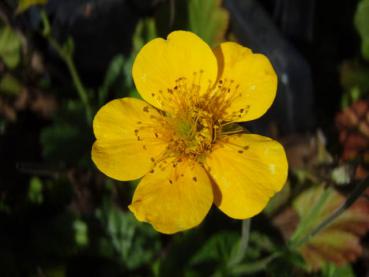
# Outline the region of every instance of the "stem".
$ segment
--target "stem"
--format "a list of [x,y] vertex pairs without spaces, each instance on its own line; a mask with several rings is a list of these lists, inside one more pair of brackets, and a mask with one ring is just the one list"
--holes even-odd
[[259,271],[265,270],[267,265],[276,258],[282,255],[282,253],[280,252],[275,252],[269,256],[260,260],[252,262],[253,263],[247,264],[243,264],[236,266],[231,270],[232,274],[236,275],[247,274],[251,274],[255,273]]
[[67,56],[64,60],[68,68],[72,78],[75,87],[83,104],[85,108],[86,116],[87,121],[91,124],[93,118],[91,106],[90,107],[87,91],[84,87],[82,83],[75,65],[71,56]]
[[250,235],[250,231],[251,219],[245,219],[247,220],[243,220],[242,224],[241,237],[238,248],[237,254],[229,261],[228,266],[228,267],[232,267],[235,265],[239,264],[243,259],[245,257],[246,251],[248,247],[249,239]]
[[350,207],[351,207],[360,196],[369,186],[369,175],[368,177],[358,184],[357,185],[353,191],[348,197],[344,203],[333,212],[324,220],[319,224],[310,232],[303,238],[299,241],[291,245],[295,247],[296,247],[300,246],[308,241],[317,234],[325,228]]
[[76,89],[80,99],[84,106],[86,115],[86,119],[89,125],[91,125],[93,117],[91,105],[90,105],[87,91],[80,79],[79,75],[73,60],[73,51],[69,51],[61,46],[57,40],[51,36],[51,30],[48,18],[46,12],[43,10],[41,10],[41,15],[43,22],[44,26],[44,30],[41,35],[43,35],[65,63],[66,64],[72,78],[73,83],[75,88]]
[[327,200],[329,196],[330,195],[329,190],[325,189],[321,194],[318,200],[314,206],[310,210],[301,220],[300,223],[292,236],[290,240],[290,244],[293,245],[301,239],[305,232],[312,224],[312,223],[323,207]]

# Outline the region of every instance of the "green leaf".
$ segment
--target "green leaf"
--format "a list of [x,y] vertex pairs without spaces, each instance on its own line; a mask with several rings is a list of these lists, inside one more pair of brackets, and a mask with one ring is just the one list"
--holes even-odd
[[42,129],[41,136],[41,143],[43,147],[43,156],[49,161],[63,165],[73,164],[74,165],[87,166],[91,164],[90,153],[93,139],[92,135],[92,131],[88,125],[84,122],[84,108],[81,102],[75,101],[69,101],[65,103],[61,109],[55,117],[54,123],[50,126]]
[[155,38],[158,36],[156,26],[155,20],[152,18],[147,18],[138,22],[138,23],[135,30],[132,41],[133,43],[133,55],[135,56],[138,52],[146,43]]
[[43,201],[43,195],[42,191],[43,189],[43,185],[41,181],[38,177],[33,177],[32,179],[31,177],[28,193],[28,198],[30,202],[37,204],[41,204]]
[[365,59],[369,60],[369,0],[361,0],[357,7],[354,20],[356,28],[358,31],[360,35],[362,40],[361,44],[361,48],[362,54]]
[[100,106],[104,104],[106,102],[110,88],[116,83],[119,78],[119,77],[123,77],[124,80],[125,78],[125,73],[124,69],[126,61],[123,55],[118,54],[120,55],[115,56],[111,61],[107,71],[106,72],[103,84],[99,89],[98,96],[99,94],[99,104]]
[[8,26],[6,26],[1,29],[0,30],[0,58],[2,59],[6,66],[12,69],[16,67],[19,63],[20,61],[20,57],[21,41],[19,35]]
[[73,226],[75,233],[75,240],[78,246],[82,247],[87,245],[88,243],[88,228],[87,224],[83,221],[79,219],[76,219],[73,224]]
[[16,14],[19,14],[25,11],[31,7],[35,5],[43,5],[47,3],[49,1],[47,0],[20,0],[16,11]]
[[[313,226],[317,225],[320,219],[319,216],[326,205],[330,197],[331,193],[331,189],[326,189],[322,186],[318,186],[315,190],[310,190],[306,192],[299,197],[294,203],[294,208],[301,217],[300,222],[297,228],[293,234],[290,240],[290,244],[292,245],[299,241],[303,237],[309,232]],[[310,207],[310,209],[306,210],[306,207]]]
[[342,97],[341,104],[342,109],[350,106],[359,99],[363,98],[369,94],[369,67],[365,63],[361,63],[356,61],[345,61],[340,68],[340,82],[344,89],[344,93]]
[[234,232],[226,231],[221,232],[217,233],[208,239],[196,254],[192,258],[190,262],[191,265],[195,265],[208,262],[215,262],[216,264],[225,263],[229,260],[235,248],[239,249],[238,248],[239,237],[240,237],[238,233]]
[[[307,270],[313,271],[321,268],[327,263],[334,263],[338,265],[343,265],[353,261],[362,253],[362,247],[360,243],[360,237],[369,230],[369,204],[365,199],[357,197],[367,188],[368,182],[368,178],[361,183],[359,183],[353,192],[349,195],[347,199],[331,188],[324,188],[322,185],[313,187],[305,191],[294,201],[293,206],[300,219],[300,224],[293,237],[297,239],[297,243],[289,245],[299,251],[305,261],[307,266]],[[295,236],[300,232],[304,236]]]
[[277,211],[281,206],[287,202],[291,194],[291,186],[289,181],[287,181],[287,182],[281,191],[276,194],[276,195],[272,197],[266,208],[264,209],[264,213],[265,213],[270,216],[271,215]]
[[21,83],[14,77],[8,73],[6,73],[0,80],[0,91],[2,94],[6,94],[11,96],[15,96],[19,94],[21,91],[23,87]]
[[97,211],[97,216],[102,222],[104,227],[106,225],[106,230],[110,237],[114,248],[117,253],[119,253],[121,261],[128,269],[133,270],[151,261],[154,257],[154,256],[160,248],[159,234],[148,225],[137,221],[131,213],[124,212],[112,205],[110,201],[106,200],[101,209]]
[[134,33],[132,41],[133,45],[133,49],[131,54],[127,61],[125,68],[126,82],[126,86],[129,90],[128,91],[128,96],[141,99],[141,97],[135,88],[131,76],[132,68],[134,60],[137,54],[146,43],[158,36],[156,26],[155,20],[152,18],[147,18],[142,20],[138,23]]
[[354,277],[355,275],[350,265],[342,266],[338,267],[335,265],[331,263],[327,264],[326,264],[322,269],[321,277]]
[[221,6],[221,0],[191,0],[188,2],[189,20],[189,29],[198,35],[206,42],[211,46],[215,46],[222,41],[225,33],[228,26],[229,19],[229,15],[227,11]]

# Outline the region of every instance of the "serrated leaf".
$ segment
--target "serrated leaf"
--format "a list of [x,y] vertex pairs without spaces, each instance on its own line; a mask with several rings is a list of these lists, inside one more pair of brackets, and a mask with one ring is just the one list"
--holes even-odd
[[207,240],[197,253],[193,256],[190,262],[191,265],[195,265],[208,262],[214,262],[218,264],[226,262],[230,257],[235,246],[238,244],[240,235],[234,232],[226,231],[222,231],[224,232],[217,233]]
[[47,0],[20,0],[17,8],[16,13],[19,14],[25,11],[31,7],[35,5],[43,5],[47,3],[49,1]]
[[358,5],[356,11],[354,20],[355,24],[356,27],[361,37],[361,50],[362,54],[365,59],[369,60],[369,0],[362,0]]
[[[329,225],[297,249],[302,255],[310,270],[318,270],[328,263],[333,263],[339,266],[344,265],[355,260],[362,253],[362,248],[360,244],[360,237],[369,230],[369,203],[364,199],[358,199],[352,206],[339,216]],[[304,234],[308,233],[341,205],[345,201],[345,197],[341,195],[332,188],[324,189],[324,186],[316,186],[302,193],[294,202],[293,206],[301,220],[300,224],[305,224],[304,230]],[[304,223],[304,218],[306,221],[307,215],[313,210],[315,211],[314,217],[309,220],[308,224]],[[317,202],[319,202],[319,208],[315,209]]]
[[98,218],[102,221],[111,239],[111,241],[116,252],[119,253],[122,262],[128,269],[133,270],[147,263],[152,260],[155,254],[160,248],[159,234],[156,232],[148,225],[143,224],[137,221],[131,213],[121,211],[110,203],[110,201],[105,201],[102,208],[97,213]]
[[229,19],[229,15],[227,11],[221,6],[222,2],[219,0],[191,0],[188,2],[189,18],[189,29],[198,35],[206,42],[211,46],[215,46],[222,41],[225,33],[228,26]]
[[8,26],[3,27],[5,28],[0,29],[0,58],[2,59],[6,66],[12,69],[16,67],[18,65],[20,61],[20,57],[21,41],[18,34],[14,31]]

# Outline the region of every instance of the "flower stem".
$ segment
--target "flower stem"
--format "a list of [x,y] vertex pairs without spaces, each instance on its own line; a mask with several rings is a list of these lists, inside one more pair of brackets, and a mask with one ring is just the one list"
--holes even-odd
[[65,63],[66,64],[72,78],[73,83],[81,101],[84,106],[86,115],[86,119],[89,125],[91,125],[93,116],[91,106],[89,102],[89,99],[87,91],[82,82],[80,78],[77,70],[73,60],[73,52],[72,45],[69,45],[70,47],[61,46],[57,40],[51,35],[51,30],[49,21],[46,12],[42,9],[40,13],[42,18],[44,30],[43,29],[42,35],[47,39],[49,43],[58,54]]
[[244,219],[242,223],[241,236],[238,247],[238,250],[236,254],[230,259],[228,263],[228,267],[233,267],[233,266],[238,264],[242,261],[245,256],[249,241],[250,233],[250,231],[251,219]]

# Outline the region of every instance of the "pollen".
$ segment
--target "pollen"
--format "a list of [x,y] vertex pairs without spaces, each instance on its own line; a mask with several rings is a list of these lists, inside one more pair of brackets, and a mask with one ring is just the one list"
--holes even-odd
[[[211,152],[213,146],[221,136],[222,127],[225,122],[221,119],[225,117],[227,109],[237,95],[239,85],[235,83],[233,79],[221,79],[216,82],[209,81],[204,94],[200,95],[201,87],[204,83],[203,77],[204,71],[200,69],[199,71],[194,71],[190,79],[182,76],[175,80],[175,85],[164,90],[159,90],[157,94],[157,101],[171,105],[170,112],[163,113],[165,119],[156,125],[160,127],[155,131],[154,136],[168,141],[168,152],[178,156],[188,157],[197,160],[201,160],[207,153]],[[247,112],[247,106],[239,109],[240,114]]]

